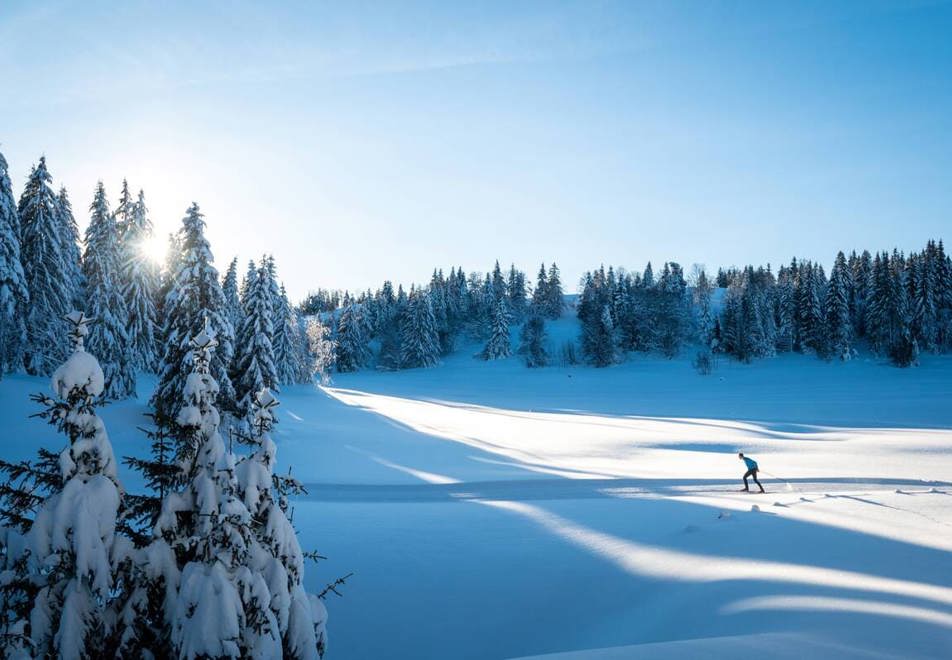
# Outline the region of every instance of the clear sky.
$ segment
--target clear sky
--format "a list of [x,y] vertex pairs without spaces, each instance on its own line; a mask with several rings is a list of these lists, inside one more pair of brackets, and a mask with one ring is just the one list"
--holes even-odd
[[69,188],[81,227],[99,177],[115,201],[122,177],[144,190],[158,231],[172,231],[193,199],[201,204],[220,270],[236,254],[243,261],[269,250],[295,299],[313,287],[376,287],[385,277],[405,283],[426,281],[433,266],[487,270],[496,258],[535,273],[539,262],[557,260],[571,289],[582,272],[603,262],[641,270],[647,260],[722,265],[786,261],[796,254],[829,263],[838,248],[919,248],[928,237],[952,238],[952,6],[949,2],[712,2],[636,2],[362,3],[0,1],[0,141],[18,194],[32,163],[44,153],[56,182]]

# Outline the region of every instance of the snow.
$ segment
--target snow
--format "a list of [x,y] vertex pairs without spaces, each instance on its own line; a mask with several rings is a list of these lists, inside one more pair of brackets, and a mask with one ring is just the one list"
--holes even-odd
[[[354,576],[324,603],[330,612],[328,658],[550,658],[554,660],[708,657],[948,658],[952,642],[952,357],[924,355],[918,368],[898,370],[864,354],[847,363],[827,363],[808,356],[786,355],[745,365],[721,359],[712,376],[697,376],[687,354],[674,360],[641,356],[607,369],[553,367],[526,369],[518,357],[487,362],[471,358],[482,346],[463,347],[437,367],[390,373],[335,374],[332,386],[283,386],[273,438],[281,469],[290,466],[309,494],[291,501],[301,547],[329,558],[306,567],[304,589],[312,593],[353,570]],[[26,418],[40,380],[14,375],[0,382],[2,417],[10,421],[4,459],[26,458],[49,438],[43,425]],[[107,406],[102,413],[117,455],[144,454],[145,438],[133,429],[149,395],[140,382],[140,399]],[[759,461],[767,495],[737,493],[743,468],[737,450]],[[573,318],[545,324],[550,344],[556,347],[579,330]],[[301,589],[283,618],[304,620],[308,602]],[[218,594],[199,606],[231,611],[236,601]],[[138,477],[120,468],[121,481],[132,493],[141,487]],[[188,602],[201,602],[202,595],[188,591],[192,576],[181,576]],[[190,642],[208,649],[211,639]]]
[[61,399],[65,399],[70,390],[77,388],[85,388],[90,396],[95,397],[103,393],[104,385],[104,373],[96,358],[82,350],[77,350],[61,365],[56,369],[52,377],[52,389]]

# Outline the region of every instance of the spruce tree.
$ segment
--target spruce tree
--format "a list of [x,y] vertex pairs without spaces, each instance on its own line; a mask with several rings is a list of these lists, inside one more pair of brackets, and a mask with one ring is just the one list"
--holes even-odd
[[246,272],[241,284],[239,291],[239,300],[243,301],[245,300],[249,289],[256,280],[258,267],[253,260],[249,260],[246,268]]
[[937,344],[938,330],[938,319],[937,288],[935,266],[927,250],[922,253],[911,255],[906,267],[907,277],[907,286],[909,295],[911,334],[921,348],[925,350],[934,350]]
[[642,280],[643,286],[647,288],[652,288],[655,284],[652,265],[649,260],[643,273]]
[[516,269],[512,264],[509,271],[507,285],[509,296],[510,311],[514,321],[521,322],[527,314],[529,303],[527,296],[525,274]]
[[889,313],[887,321],[890,339],[888,353],[894,364],[903,367],[911,366],[917,362],[919,353],[919,346],[912,333],[912,312],[909,296],[905,258],[895,249],[889,261]]
[[113,214],[114,219],[116,226],[116,230],[120,240],[124,242],[126,232],[132,225],[134,221],[133,218],[136,202],[133,198],[126,179],[123,179],[121,186],[119,200]]
[[239,286],[237,272],[237,256],[230,263],[222,282],[222,291],[224,296],[226,309],[228,318],[234,328],[240,328],[243,314],[241,306],[239,294]]
[[310,354],[314,357],[308,379],[310,379],[310,373],[316,375],[322,384],[326,385],[330,383],[330,374],[335,364],[336,358],[336,344],[331,338],[331,329],[323,323],[319,315],[307,319],[306,334]]
[[800,275],[798,291],[798,314],[801,350],[808,349],[818,354],[822,354],[824,349],[825,335],[825,327],[822,302],[824,295],[824,285],[819,267],[808,261],[800,263]]
[[714,316],[711,303],[711,299],[713,291],[713,285],[702,268],[696,267],[692,297],[697,339],[702,346],[709,348],[711,343],[714,321]]
[[23,365],[23,355],[27,334],[24,321],[28,312],[29,295],[21,257],[19,220],[6,160],[0,152],[0,378],[6,373],[19,370]]
[[796,311],[796,300],[794,284],[795,274],[788,267],[782,267],[778,273],[775,312],[776,318],[777,334],[776,349],[782,352],[787,352],[793,350],[794,346]]
[[[115,213],[120,240],[122,296],[127,310],[126,330],[133,363],[138,370],[155,371],[157,364],[157,312],[155,302],[159,286],[156,268],[144,251],[144,246],[152,237],[152,226],[144,200],[144,193],[140,190],[138,198],[127,212]],[[119,218],[123,218],[123,225],[118,224]]]
[[547,298],[546,309],[546,314],[549,319],[556,320],[561,317],[563,306],[563,292],[559,268],[554,262],[549,269],[548,277],[546,285],[546,294]]
[[283,283],[279,292],[278,304],[275,313],[275,339],[274,343],[276,367],[279,384],[294,384],[310,382],[313,372],[313,359],[309,352],[308,343],[305,329],[297,312],[290,303]]
[[494,301],[491,331],[490,338],[482,353],[482,357],[487,360],[503,359],[510,356],[511,352],[510,329],[509,325],[510,319],[509,306],[504,298],[500,297]]
[[496,260],[491,276],[491,282],[493,297],[493,301],[502,300],[509,304],[509,293],[506,280],[503,274],[498,260]]
[[667,262],[664,266],[658,285],[657,303],[655,316],[656,340],[663,354],[667,357],[673,357],[678,353],[685,334],[688,317],[688,311],[685,294],[686,288],[682,270],[679,264],[672,262]]
[[167,557],[165,547],[172,547],[179,586],[167,615],[171,626],[170,637],[174,654],[181,658],[281,657],[280,626],[272,606],[280,594],[271,594],[264,572],[264,551],[255,537],[252,516],[242,498],[236,475],[235,458],[226,448],[219,430],[220,415],[214,404],[219,395],[217,382],[210,371],[217,342],[210,330],[204,330],[190,340],[192,368],[182,388],[182,402],[174,423],[182,430],[178,461],[181,487],[165,497],[153,531],[154,543],[159,544],[160,556]]
[[24,362],[27,372],[33,375],[49,375],[66,356],[68,345],[64,340],[67,330],[64,319],[71,307],[71,292],[69,287],[63,285],[64,274],[71,272],[64,251],[65,242],[56,198],[49,184],[52,180],[47,170],[45,158],[41,158],[38,165],[34,167],[19,202],[18,211],[21,235],[21,255],[30,302],[26,309],[25,322],[27,333],[27,345]]
[[365,366],[369,358],[369,354],[363,328],[363,323],[360,317],[359,306],[351,304],[346,306],[342,309],[338,319],[336,342],[336,364],[338,372],[350,372],[355,371]]
[[236,468],[239,495],[251,515],[251,527],[258,543],[265,550],[256,561],[272,596],[269,605],[278,625],[284,659],[315,659],[323,654],[326,644],[326,610],[317,598],[306,593],[303,586],[304,556],[294,530],[288,518],[288,496],[303,493],[303,486],[293,478],[276,474],[276,446],[269,435],[276,421],[275,410],[279,403],[269,390],[263,389],[255,394],[253,402],[251,443],[254,452],[238,464]]
[[[165,311],[165,301],[174,283],[174,279],[180,268],[183,253],[180,233],[176,232],[168,233],[166,252],[164,262],[160,270],[159,285],[156,297],[156,309],[160,323],[159,332],[157,338],[161,340],[166,316]],[[157,349],[157,357],[161,358],[163,350],[160,345]]]
[[942,350],[952,350],[952,259],[945,253],[943,241],[939,239],[938,243],[933,243],[930,249],[935,266],[936,278],[937,322],[937,345]]
[[[405,314],[406,302],[404,295],[395,296],[391,281],[386,281],[383,285],[378,300],[377,324],[376,333],[380,346],[377,362],[377,368],[388,370],[395,370],[400,368],[401,360],[401,328]],[[311,350],[317,357],[314,340],[311,339]]]
[[544,317],[548,315],[548,303],[549,299],[548,290],[548,277],[544,262],[542,263],[538,272],[536,285],[533,291],[531,306],[533,313]]
[[600,313],[590,315],[583,324],[582,333],[582,352],[585,357],[594,367],[605,367],[614,363],[616,359],[616,338],[614,325],[608,304],[602,306]]
[[[77,311],[66,316],[74,346],[73,354],[52,374],[53,396],[37,395],[33,398],[45,408],[39,415],[67,437],[68,444],[58,455],[43,450],[38,465],[3,463],[0,469],[24,488],[17,501],[36,512],[32,520],[22,518],[19,527],[26,532],[25,543],[15,544],[23,553],[6,573],[3,583],[5,633],[18,635],[14,640],[6,636],[0,643],[5,655],[28,646],[30,657],[86,658],[112,656],[106,645],[106,634],[114,624],[114,602],[120,588],[114,563],[124,555],[123,546],[117,542],[116,532],[123,491],[117,477],[117,467],[106,429],[95,408],[104,390],[105,378],[97,359],[83,349],[89,319]],[[6,561],[10,561],[12,530],[5,530]],[[25,637],[29,620],[29,644],[18,643]],[[5,489],[8,497],[13,489]]]
[[848,281],[848,267],[844,254],[839,252],[831,272],[826,294],[824,311],[826,324],[826,343],[825,347],[827,355],[847,361],[850,357],[852,332],[850,319]]
[[218,404],[227,411],[236,411],[235,393],[228,375],[234,352],[234,331],[227,316],[224,299],[209,244],[204,235],[205,222],[198,205],[193,203],[182,222],[182,226],[174,241],[178,254],[171,260],[175,270],[169,276],[168,292],[163,303],[164,322],[162,335],[163,355],[160,364],[159,381],[152,399],[152,404],[161,422],[173,416],[182,395],[191,364],[192,354],[190,339],[203,331],[207,323],[219,344],[210,358],[209,371],[218,384]]
[[250,413],[254,394],[263,388],[276,388],[278,379],[275,365],[274,340],[274,301],[271,296],[270,275],[266,262],[262,260],[253,280],[247,285],[242,303],[244,318],[236,336],[237,351],[235,356],[236,368],[234,384],[240,410],[243,415]]
[[78,226],[73,213],[71,204],[65,187],[61,187],[56,200],[59,231],[61,238],[61,246],[64,262],[63,282],[67,289],[72,306],[83,307],[87,305],[85,297],[85,284],[81,264],[81,255]]
[[439,340],[430,298],[424,290],[418,289],[412,291],[408,299],[401,326],[401,368],[428,367],[435,365],[439,360]]
[[761,302],[761,294],[752,276],[752,269],[746,269],[734,273],[727,291],[719,327],[720,338],[719,343],[720,350],[736,357],[743,362],[749,362],[754,358],[769,355],[773,348],[772,342],[765,335],[763,314],[764,310]]
[[95,322],[90,330],[88,344],[90,349],[103,363],[106,380],[103,395],[107,400],[122,399],[135,395],[135,373],[133,359],[125,326],[128,316],[120,285],[120,257],[118,237],[114,216],[110,214],[103,185],[100,181],[90,208],[91,218],[85,234],[86,249],[83,258],[83,273],[87,290],[86,294],[89,311]]
[[527,367],[545,367],[548,363],[548,352],[546,346],[545,323],[543,317],[533,314],[526,320],[521,331],[519,353],[523,355]]

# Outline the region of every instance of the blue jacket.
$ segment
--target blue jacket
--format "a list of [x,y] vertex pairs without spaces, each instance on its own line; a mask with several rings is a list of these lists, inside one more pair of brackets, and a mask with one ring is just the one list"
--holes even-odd
[[745,456],[743,459],[749,471],[750,470],[754,470],[759,468],[757,462],[750,458]]

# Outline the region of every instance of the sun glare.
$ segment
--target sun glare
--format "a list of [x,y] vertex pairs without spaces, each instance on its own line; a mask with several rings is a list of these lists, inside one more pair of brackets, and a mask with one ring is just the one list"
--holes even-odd
[[167,249],[167,242],[163,240],[160,236],[155,235],[141,242],[140,250],[144,256],[156,264],[160,264],[165,260]]

